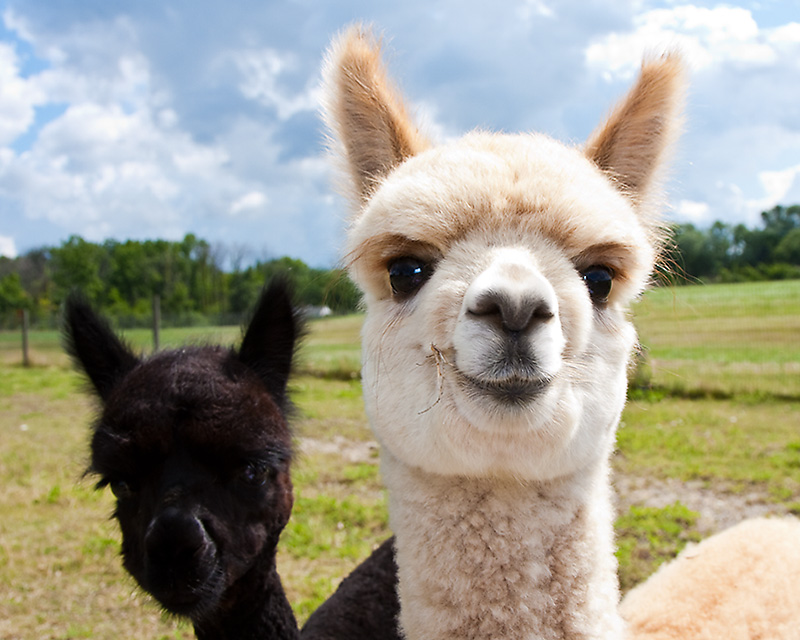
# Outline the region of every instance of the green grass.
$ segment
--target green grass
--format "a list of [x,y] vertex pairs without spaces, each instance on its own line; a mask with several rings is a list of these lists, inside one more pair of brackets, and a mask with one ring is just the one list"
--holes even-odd
[[631,506],[628,513],[621,515],[616,522],[617,544],[616,554],[620,567],[620,586],[623,591],[627,591],[652,574],[654,570],[664,562],[673,558],[691,541],[697,541],[701,538],[694,528],[699,515],[677,502],[662,508]]
[[618,434],[618,454],[614,457],[615,468],[620,473],[652,477],[675,478],[681,480],[699,480],[719,486],[724,485],[727,491],[741,491],[756,485],[780,502],[800,499],[800,432],[798,420],[800,416],[800,401],[782,402],[775,400],[758,403],[740,400],[678,399],[658,402],[632,401],[626,407]]
[[[723,493],[756,489],[770,501],[800,513],[800,376],[795,371],[799,361],[800,282],[663,289],[650,292],[635,310],[636,321],[649,353],[655,392],[634,394],[624,413],[613,467],[620,474],[701,482]],[[70,368],[55,331],[32,334],[33,368],[20,366],[19,335],[0,332],[0,544],[0,638],[192,638],[190,627],[164,616],[122,571],[119,560],[119,531],[109,516],[113,504],[109,491],[94,492],[91,479],[84,478],[93,403],[83,392],[85,384]],[[297,504],[280,546],[279,567],[300,620],[304,619],[369,552],[388,535],[385,496],[361,400],[359,335],[360,315],[312,322],[291,392],[299,410],[294,424],[300,451],[293,472]],[[678,503],[659,509],[634,506],[617,521],[621,583],[626,589],[651,573],[659,563],[674,556],[686,542],[697,538],[697,515]],[[162,345],[219,340],[232,345],[241,337],[238,327],[163,331]],[[139,329],[125,333],[128,340],[144,351],[150,350],[150,333]]]
[[309,323],[309,333],[304,343],[304,348],[301,354],[299,371],[320,376],[353,379],[359,377],[360,367],[360,333],[363,315],[352,315]]
[[[367,424],[362,398],[362,390],[360,380],[356,379],[342,380],[300,375],[290,385],[292,397],[299,410],[300,419],[295,428],[297,435],[317,438],[332,439],[338,436],[353,440],[363,440],[371,437]],[[331,411],[331,406],[335,407],[335,411]]]
[[635,320],[642,344],[646,347],[652,371],[652,384],[676,394],[738,395],[745,394],[800,398],[800,280],[707,286],[666,287],[650,291],[634,308]]

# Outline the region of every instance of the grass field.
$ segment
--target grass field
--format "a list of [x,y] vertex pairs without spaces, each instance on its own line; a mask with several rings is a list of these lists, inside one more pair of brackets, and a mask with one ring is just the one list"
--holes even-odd
[[[653,390],[634,392],[624,415],[614,464],[618,477],[697,483],[716,491],[722,499],[755,492],[765,502],[787,512],[800,510],[800,282],[664,289],[651,292],[634,310],[646,352]],[[93,491],[91,478],[83,478],[93,405],[60,349],[56,332],[32,335],[33,368],[20,367],[19,335],[0,332],[0,638],[193,638],[189,626],[163,616],[150,599],[140,593],[119,566],[119,531],[109,516],[113,508],[110,493]],[[292,393],[301,411],[296,427],[300,454],[294,468],[296,507],[283,537],[279,567],[301,621],[374,546],[387,536],[385,499],[373,446],[362,407],[358,377],[360,316],[353,316],[312,323]],[[661,560],[672,557],[688,541],[700,538],[699,514],[677,501],[660,507],[633,505],[621,512],[617,523],[621,580],[625,589],[647,576]],[[236,342],[238,328],[163,331],[162,344],[178,344],[186,340]],[[146,351],[151,338],[146,331],[130,331],[126,339]]]
[[634,311],[641,342],[647,348],[653,384],[674,393],[724,396],[745,395],[800,398],[800,281],[664,288],[651,291],[635,307]]

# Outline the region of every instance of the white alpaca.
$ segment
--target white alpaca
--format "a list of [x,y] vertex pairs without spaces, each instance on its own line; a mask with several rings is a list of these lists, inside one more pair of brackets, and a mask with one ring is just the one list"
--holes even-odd
[[654,176],[676,131],[682,86],[680,61],[671,56],[647,63],[636,86],[581,152],[540,135],[473,134],[433,149],[417,131],[386,79],[375,43],[356,27],[333,46],[327,69],[329,123],[342,143],[360,208],[349,232],[349,270],[365,294],[367,313],[363,331],[363,383],[368,416],[382,447],[382,469],[389,492],[390,522],[396,536],[402,628],[408,640],[458,638],[613,638],[621,635],[607,465],[626,391],[626,368],[636,337],[624,309],[645,287],[657,256],[659,229],[652,222]]
[[624,635],[614,557],[608,462],[625,397],[627,365],[636,337],[625,308],[645,287],[660,251],[657,174],[679,126],[683,81],[680,61],[672,55],[646,63],[634,87],[580,151],[542,136],[475,133],[434,148],[417,130],[385,75],[376,41],[356,26],[333,44],[326,67],[328,125],[340,143],[349,174],[356,213],[349,231],[347,258],[351,275],[364,292],[367,311],[363,332],[363,385],[368,417],[381,446],[382,471],[389,491],[390,523],[396,535],[401,625],[407,640],[620,638]]

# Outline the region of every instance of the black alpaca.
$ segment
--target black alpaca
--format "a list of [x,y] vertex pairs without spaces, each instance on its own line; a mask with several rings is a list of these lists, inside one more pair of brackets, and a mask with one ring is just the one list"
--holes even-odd
[[123,565],[135,579],[171,613],[189,616],[199,639],[300,638],[322,640],[396,637],[395,569],[390,540],[369,557],[315,614],[301,636],[275,566],[276,543],[291,514],[293,499],[290,471],[292,438],[287,422],[287,383],[300,326],[286,286],[276,281],[263,293],[238,351],[215,346],[191,347],[161,352],[140,360],[79,297],[70,297],[65,308],[67,349],[87,375],[103,405],[93,430],[90,471],[100,476],[98,487],[109,486],[117,498],[115,515],[121,526]]

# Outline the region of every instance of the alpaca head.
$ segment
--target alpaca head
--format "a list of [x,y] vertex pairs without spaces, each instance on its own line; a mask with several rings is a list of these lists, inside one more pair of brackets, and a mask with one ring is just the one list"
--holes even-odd
[[369,34],[355,26],[333,45],[325,69],[327,87],[326,120],[341,148],[356,209],[349,232],[346,258],[351,274],[364,293],[367,312],[363,333],[364,395],[371,423],[386,452],[405,463],[437,473],[546,479],[570,473],[608,453],[625,396],[627,362],[636,338],[625,307],[645,288],[658,256],[661,232],[655,215],[659,169],[678,128],[682,88],[680,61],[672,55],[645,63],[635,85],[582,149],[571,148],[539,134],[502,135],[477,132],[434,147],[416,129],[384,71],[378,46]]
[[248,576],[273,566],[276,542],[290,515],[293,499],[290,477],[291,435],[286,420],[286,388],[298,327],[286,286],[276,283],[264,292],[238,351],[208,345],[161,352],[141,361],[84,302],[73,296],[66,305],[66,332],[68,349],[89,378],[103,406],[93,429],[90,471],[100,476],[99,487],[109,486],[116,497],[115,515],[121,527],[123,564],[139,584],[171,612],[188,616],[200,622],[234,599]]

